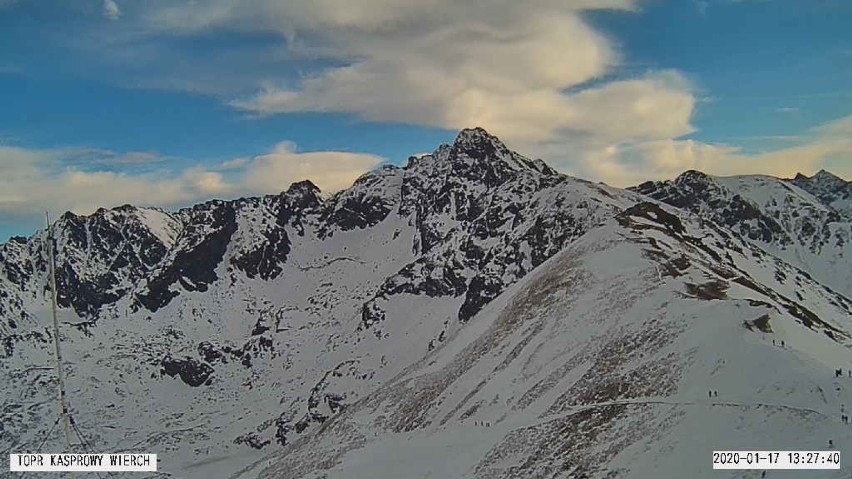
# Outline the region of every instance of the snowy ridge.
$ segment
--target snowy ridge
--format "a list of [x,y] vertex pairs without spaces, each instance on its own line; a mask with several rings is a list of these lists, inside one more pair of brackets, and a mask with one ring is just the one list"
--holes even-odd
[[[804,189],[769,178],[717,179],[690,171],[673,183],[645,184],[630,192],[561,175],[540,161],[519,156],[481,128],[461,131],[455,142],[409,160],[404,167],[386,166],[361,176],[352,187],[326,198],[308,181],[293,184],[282,194],[203,203],[174,213],[126,206],[84,217],[66,214],[55,223],[63,343],[71,404],[77,421],[99,449],[156,451],[162,457],[161,470],[176,477],[470,477],[643,477],[706,461],[704,450],[730,436],[747,448],[760,447],[762,438],[807,441],[793,448],[818,447],[827,435],[848,446],[848,435],[836,429],[838,405],[849,401],[846,382],[833,382],[834,368],[849,369],[852,304],[841,287],[848,264],[846,219]],[[42,233],[0,244],[0,379],[9,386],[0,390],[0,445],[22,451],[39,443],[55,418],[56,397]],[[694,436],[697,428],[714,430],[705,444],[667,439]],[[641,450],[683,450],[684,456],[644,455]],[[719,399],[706,397],[707,389],[719,389]]]
[[[834,367],[848,368],[852,302],[825,290],[791,266],[765,260],[764,252],[694,217],[683,221],[673,212],[653,203],[641,203],[577,240],[488,305],[448,342],[369,396],[329,419],[322,429],[246,469],[238,478],[347,477],[679,477],[688,470],[691,477],[716,477],[718,472],[695,465],[708,463],[712,448],[825,448],[829,436],[841,450],[852,445],[852,433],[839,422],[840,405],[852,399],[849,381],[834,378]],[[804,299],[791,300],[771,292],[793,282]],[[816,312],[826,323],[808,323],[796,308]],[[812,477],[841,477],[828,470]]]
[[787,181],[810,193],[824,203],[839,212],[848,216],[852,216],[852,182],[848,182],[824,170],[821,170],[811,178],[801,174],[797,174],[795,178]]
[[[60,301],[73,401],[81,424],[112,424],[92,436],[102,444],[150,444],[178,463],[195,444],[205,444],[213,456],[286,444],[320,426],[332,414],[366,394],[439,346],[494,297],[573,240],[633,202],[634,194],[558,175],[545,165],[509,151],[494,137],[479,129],[462,131],[454,145],[445,145],[401,168],[389,166],[363,176],[351,188],[324,200],[310,182],[296,183],[280,195],[205,203],[170,214],[124,207],[84,217],[67,214],[57,222]],[[36,441],[43,430],[26,426],[37,416],[47,418],[52,414],[52,376],[41,368],[50,364],[45,267],[40,236],[5,244],[2,250],[18,256],[3,258],[8,271],[23,265],[29,275],[3,277],[10,296],[26,299],[3,303],[16,327],[8,327],[3,373],[14,385],[2,401],[10,407],[6,431],[14,445]],[[29,419],[23,421],[13,405],[38,390]],[[140,423],[123,431],[113,423],[125,416],[140,416]],[[204,433],[184,429],[187,424],[198,425]],[[129,231],[139,238],[137,243],[127,240]],[[17,318],[30,318],[26,329]]]
[[852,270],[847,259],[852,257],[852,218],[838,212],[808,192],[783,180],[766,176],[715,177],[691,170],[673,181],[649,182],[630,189],[650,197],[701,215],[728,228],[769,252],[802,269],[836,291],[852,298]]

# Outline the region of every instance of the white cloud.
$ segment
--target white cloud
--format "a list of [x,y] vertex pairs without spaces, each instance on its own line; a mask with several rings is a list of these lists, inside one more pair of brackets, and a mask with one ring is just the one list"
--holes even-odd
[[237,170],[245,167],[249,163],[251,162],[251,158],[247,157],[239,157],[220,163],[219,169],[224,171]]
[[[842,119],[798,137],[785,137],[782,147],[762,153],[749,153],[735,145],[702,143],[681,138],[694,131],[692,120],[697,101],[693,84],[673,69],[652,71],[630,78],[617,77],[622,62],[618,46],[584,19],[585,11],[597,9],[635,10],[640,0],[287,0],[195,0],[187,2],[149,0],[136,6],[127,2],[124,16],[114,0],[104,0],[104,15],[134,25],[121,41],[106,42],[103,47],[130,64],[151,65],[158,62],[176,76],[159,81],[157,85],[218,95],[224,92],[253,92],[228,103],[249,113],[265,115],[308,111],[352,113],[369,121],[399,122],[455,129],[482,125],[521,152],[537,156],[572,174],[624,186],[645,180],[672,177],[691,167],[718,174],[761,173],[785,176],[831,164],[837,173],[852,176],[840,157],[851,152],[852,120]],[[325,190],[340,189],[382,160],[376,156],[336,152],[299,153],[291,144],[283,143],[266,155],[233,159],[212,168],[189,168],[161,181],[159,176],[68,170],[50,177],[58,192],[71,187],[72,171],[78,183],[114,181],[121,189],[104,186],[107,204],[114,201],[180,203],[207,196],[278,192],[291,182],[308,176]],[[227,46],[193,62],[166,50],[175,35],[188,42],[192,37],[224,32],[252,33],[280,39],[280,45],[250,49]],[[307,70],[294,76],[282,73],[292,59],[306,60]],[[126,164],[151,160],[142,153],[124,154]],[[788,106],[777,111],[792,113]]]
[[82,213],[90,212],[101,206],[112,206],[128,203],[143,205],[168,205],[182,203],[198,197],[201,192],[183,177],[174,178],[166,175],[141,174],[137,175],[125,174],[104,170],[85,170],[73,166],[80,151],[64,150],[30,150],[7,146],[0,149],[0,216],[25,216],[37,214],[44,209],[59,212],[69,210]]
[[121,16],[121,12],[119,7],[114,0],[103,0],[103,13],[105,17],[111,20],[118,20]]
[[839,140],[852,138],[852,115],[842,117],[837,119],[816,127],[812,129],[812,132],[817,135],[823,137]]
[[309,179],[325,192],[333,192],[350,186],[357,177],[375,167],[384,160],[374,155],[340,152],[312,152],[300,153],[296,152],[295,145],[289,142],[282,142],[269,154],[259,156],[244,165],[243,183],[246,189],[259,192],[279,192],[283,186],[302,179]]
[[[577,142],[570,144],[554,144],[537,149],[536,153],[551,160],[554,166],[577,176],[602,181],[620,187],[635,185],[644,181],[673,178],[689,168],[716,175],[765,174],[780,177],[791,177],[798,173],[813,174],[823,167],[842,177],[852,178],[852,115],[811,129],[808,135],[802,135],[795,144],[761,152],[747,152],[738,146],[722,144],[710,144],[692,140],[663,139],[642,142],[605,144],[588,142]],[[537,146],[529,145],[535,151]]]
[[197,196],[204,197],[219,197],[231,195],[238,191],[238,187],[227,183],[222,173],[218,172],[204,170],[202,167],[192,167],[184,172],[182,176],[182,181],[186,183],[190,190],[196,192]]
[[567,102],[571,117],[565,123],[565,129],[585,132],[587,135],[610,141],[629,141],[633,140],[671,138],[682,136],[693,131],[690,121],[695,104],[695,100],[689,90],[689,83],[680,75],[673,71],[666,71],[635,80],[612,82],[600,88],[585,90],[569,98]]
[[[238,159],[213,168],[195,165],[176,172],[168,168],[167,162],[153,161],[159,169],[138,173],[113,171],[115,166],[128,167],[134,163],[111,163],[109,171],[96,161],[87,162],[85,170],[78,159],[98,150],[35,150],[0,145],[0,219],[38,216],[45,210],[58,214],[68,210],[81,214],[88,214],[100,207],[110,207],[128,203],[140,206],[176,207],[215,197],[222,198],[261,194],[273,194],[285,190],[292,182],[310,179],[327,193],[349,186],[359,176],[381,162],[381,158],[373,155],[328,151],[299,153],[292,143],[285,142],[276,146],[270,153],[251,159]],[[139,156],[132,154],[120,155],[111,154],[117,158]]]
[[230,102],[236,108],[261,115],[309,111],[353,113],[366,120],[410,123],[452,129],[481,126],[509,141],[554,141],[569,135],[598,135],[614,141],[669,138],[691,132],[690,118],[695,102],[690,84],[675,71],[651,72],[638,78],[606,80],[620,65],[620,54],[612,41],[584,20],[583,12],[596,9],[634,9],[639,0],[474,0],[462,2],[454,0],[295,0],[291,1],[249,0],[236,4],[227,0],[206,0],[154,8],[146,15],[147,26],[156,34],[193,34],[227,30],[278,34],[289,54],[319,57],[336,65],[320,70],[309,70],[299,77],[263,77],[261,90]]

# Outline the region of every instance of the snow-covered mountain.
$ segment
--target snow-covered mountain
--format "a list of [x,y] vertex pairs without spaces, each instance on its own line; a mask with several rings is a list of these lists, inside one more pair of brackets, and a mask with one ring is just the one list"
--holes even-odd
[[787,181],[810,193],[825,204],[848,216],[852,216],[852,183],[844,180],[824,170],[821,170],[811,178],[801,174]]
[[[709,477],[711,449],[824,449],[828,438],[841,447],[852,447],[852,429],[840,427],[840,404],[852,404],[852,379],[834,377],[835,368],[852,369],[852,302],[848,298],[849,218],[798,187],[771,178],[714,178],[691,171],[672,183],[645,184],[630,192],[561,175],[542,162],[516,154],[482,129],[470,129],[428,155],[410,158],[404,167],[386,166],[360,177],[351,188],[325,198],[311,182],[298,182],[279,195],[211,202],[174,212],[126,206],[85,216],[66,214],[54,224],[62,342],[69,397],[76,421],[98,450],[158,452],[163,472],[182,477],[677,477],[690,470]],[[0,245],[0,443],[6,451],[33,451],[58,416],[43,232]],[[47,442],[54,451],[62,445],[58,432]]]
[[767,176],[716,177],[695,171],[687,171],[673,181],[649,182],[636,186],[633,190],[687,211],[695,213],[726,227],[781,259],[802,269],[827,286],[852,298],[852,268],[849,263],[852,256],[852,217],[828,204],[807,191],[824,192],[830,191],[831,204],[840,205],[839,196],[828,177],[843,181],[826,173],[817,174],[811,181],[798,183],[809,185],[806,190],[796,186],[797,180],[787,181]]
[[[712,471],[710,454],[713,449],[826,449],[830,439],[840,451],[852,448],[852,432],[840,419],[842,407],[852,398],[852,379],[835,377],[835,367],[849,368],[852,301],[822,287],[797,268],[775,261],[757,247],[693,215],[678,215],[657,203],[645,202],[636,204],[578,239],[489,304],[470,324],[437,350],[329,420],[320,430],[244,470],[243,478],[509,477],[751,477],[734,471]],[[807,477],[841,477],[837,471],[823,471]]]

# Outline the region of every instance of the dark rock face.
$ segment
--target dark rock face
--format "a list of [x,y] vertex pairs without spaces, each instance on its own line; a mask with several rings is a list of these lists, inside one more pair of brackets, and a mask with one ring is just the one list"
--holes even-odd
[[324,400],[326,404],[329,408],[333,415],[341,411],[345,408],[345,396],[340,394],[330,393],[326,393],[324,396]]
[[363,304],[361,327],[368,328],[386,319],[382,304],[400,294],[421,294],[430,296],[465,297],[457,315],[460,321],[467,321],[507,287],[557,252],[568,242],[584,233],[613,211],[610,207],[588,201],[588,195],[598,195],[599,189],[581,182],[583,193],[573,196],[569,191],[570,179],[557,173],[542,162],[530,160],[511,151],[496,138],[479,128],[461,131],[453,144],[440,146],[433,154],[411,158],[400,173],[398,194],[390,196],[396,202],[398,215],[408,218],[415,230],[413,250],[419,257],[386,280],[375,297]]
[[17,286],[21,287],[31,280],[35,270],[32,257],[33,252],[37,256],[41,252],[41,248],[36,249],[37,245],[36,239],[31,241],[21,237],[13,237],[7,243],[0,245],[0,263],[6,276],[9,281]]
[[117,301],[125,291],[109,291],[119,281],[114,274],[103,275],[88,281],[79,278],[74,268],[66,263],[58,268],[56,272],[57,282],[57,302],[60,307],[73,307],[77,314],[84,317],[95,317],[102,306]]
[[52,339],[52,335],[45,329],[41,331],[31,331],[20,334],[16,333],[0,337],[0,358],[9,358],[14,354],[16,346],[20,343],[35,343],[48,344]]
[[321,205],[322,199],[320,190],[315,184],[308,180],[304,180],[293,183],[284,193],[283,196],[284,202],[290,211],[298,214],[305,211],[317,208]]
[[249,278],[274,279],[283,271],[282,266],[286,261],[291,249],[291,241],[285,228],[291,226],[299,235],[304,234],[303,221],[306,215],[318,209],[321,204],[320,190],[310,181],[302,181],[292,184],[285,193],[275,196],[268,196],[258,199],[245,199],[237,201],[236,210],[253,213],[259,210],[263,212],[262,217],[269,218],[271,222],[258,232],[259,241],[236,254],[232,260],[234,266],[245,273]]
[[824,204],[835,209],[840,213],[848,216],[852,216],[852,183],[842,179],[825,170],[821,170],[812,177],[808,177],[799,173],[792,179],[786,181],[806,191],[816,197]]
[[226,357],[221,348],[214,344],[208,341],[200,342],[197,348],[198,353],[205,362],[212,364],[219,361],[226,361]]
[[[165,306],[182,291],[204,291],[220,277],[215,271],[223,261],[242,217],[261,216],[268,219],[255,232],[250,221],[243,222],[253,240],[237,246],[228,262],[251,278],[274,279],[280,272],[292,247],[286,227],[300,235],[304,234],[304,218],[321,207],[320,190],[308,180],[294,184],[282,194],[231,201],[213,201],[171,213],[150,209],[140,209],[127,205],[108,210],[102,208],[88,217],[65,213],[53,226],[56,249],[58,303],[61,308],[71,307],[81,317],[96,319],[103,308],[116,302],[135,290],[135,310],[141,307],[154,312]],[[47,257],[46,234],[29,239],[15,238],[0,246],[0,261],[7,279],[22,291],[38,288],[46,294]]]
[[472,279],[468,287],[464,302],[460,308],[458,317],[460,321],[465,322],[471,318],[487,304],[502,292],[504,286],[500,280],[489,275],[479,274]]
[[[127,205],[84,217],[67,213],[56,223],[59,307],[72,307],[81,316],[96,320],[102,309],[133,293],[131,309],[157,312],[183,292],[204,292],[225,274],[243,273],[248,279],[271,280],[281,276],[293,248],[293,235],[304,235],[308,227],[322,241],[337,233],[374,227],[393,214],[408,221],[414,232],[412,250],[417,258],[386,280],[373,301],[364,302],[364,325],[383,319],[382,300],[401,294],[465,297],[458,317],[467,319],[497,294],[600,220],[593,217],[598,205],[580,204],[593,213],[563,211],[578,205],[565,194],[552,196],[553,206],[536,197],[562,188],[568,180],[539,160],[530,160],[509,150],[502,142],[478,127],[460,132],[453,145],[441,145],[433,154],[410,159],[406,167],[386,166],[361,176],[352,187],[323,201],[319,189],[309,181],[294,183],[282,194],[228,201],[212,201],[172,213],[134,208]],[[45,287],[46,257],[41,239],[14,239],[0,247],[0,262],[8,279],[24,290]],[[264,324],[254,331],[262,335],[270,325]],[[12,293],[8,304],[2,306],[11,312]]]
[[659,205],[648,202],[641,202],[625,210],[617,216],[617,219],[622,226],[627,226],[638,227],[629,218],[634,217],[643,218],[660,226],[662,230],[673,236],[680,236],[685,230],[681,220],[676,216],[662,209]]
[[679,208],[696,213],[710,216],[715,221],[742,234],[751,240],[777,244],[784,246],[792,243],[792,239],[782,225],[774,218],[763,213],[760,209],[737,194],[732,194],[714,181],[712,177],[697,171],[689,170],[673,181],[647,182],[629,189]]
[[193,207],[188,213],[190,220],[185,227],[180,243],[182,247],[174,255],[172,261],[148,280],[147,291],[137,295],[137,300],[148,310],[153,312],[167,305],[179,293],[171,288],[178,284],[186,291],[206,291],[209,285],[218,279],[215,270],[222,260],[231,237],[236,230],[236,215],[233,203],[214,201]]
[[852,218],[842,209],[852,204],[842,198],[849,183],[824,171],[811,178],[800,175],[792,180],[785,180],[759,175],[735,177],[714,177],[690,170],[673,181],[648,182],[629,189],[696,214],[717,226],[750,242],[805,271],[833,290],[849,295],[851,277],[844,260],[850,256],[849,246],[852,235]]
[[[103,306],[115,302],[126,294],[135,282],[146,276],[165,256],[168,249],[161,239],[147,228],[140,210],[129,206],[123,206],[110,211],[102,209],[88,217],[66,213],[54,224],[53,229],[57,266],[57,301],[60,307],[71,307],[81,317],[95,318]],[[14,239],[0,248],[0,261],[4,263],[7,278],[21,289],[28,289],[37,276],[47,277],[47,250],[46,233],[28,240]]]
[[320,219],[321,220],[320,237],[327,237],[333,235],[335,230],[344,231],[367,228],[377,224],[386,218],[394,206],[394,198],[388,195],[387,184],[387,178],[395,176],[398,172],[398,168],[393,166],[386,166],[380,169],[365,174],[356,180],[352,187],[333,196],[325,207]]
[[406,293],[419,295],[423,294],[430,297],[457,296],[463,293],[465,289],[465,279],[459,276],[459,272],[463,269],[463,264],[451,262],[443,264],[435,264],[423,258],[406,266],[398,273],[387,280],[380,290],[383,295],[392,295]]
[[244,444],[254,449],[261,449],[270,444],[271,440],[264,440],[256,433],[247,433],[238,437],[234,441],[235,444]]
[[[270,206],[274,222],[270,227],[259,232],[260,240],[255,247],[240,252],[232,258],[231,263],[238,269],[242,271],[250,278],[258,277],[265,280],[273,279],[281,273],[283,264],[286,260],[291,248],[291,243],[285,228],[290,218],[289,212],[283,204],[280,198],[271,199],[265,198],[259,207]],[[268,205],[264,203],[272,203]]]
[[385,320],[386,316],[384,311],[378,303],[378,300],[383,299],[387,299],[380,296],[375,297],[362,305],[361,318],[361,323],[360,327],[364,329],[368,329],[374,325],[380,323]]
[[[451,148],[450,158],[453,164],[453,170],[462,177],[471,180],[480,181],[489,187],[496,187],[516,177],[515,171],[519,168],[532,170],[538,172],[542,177],[560,176],[555,171],[540,160],[536,161],[530,160],[511,151],[497,138],[481,128],[462,129]],[[465,161],[465,157],[474,161]]]
[[175,358],[168,356],[161,361],[161,374],[167,375],[173,377],[177,375],[183,382],[192,387],[197,387],[205,384],[209,384],[209,380],[214,371],[212,367],[191,357]]

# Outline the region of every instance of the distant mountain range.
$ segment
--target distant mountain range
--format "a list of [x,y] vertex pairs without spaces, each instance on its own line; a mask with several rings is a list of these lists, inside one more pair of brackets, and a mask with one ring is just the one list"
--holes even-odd
[[[300,478],[449,477],[719,477],[711,468],[711,450],[822,450],[828,445],[852,451],[852,427],[840,423],[841,408],[852,400],[852,234],[852,184],[826,172],[787,180],[764,176],[716,177],[689,170],[673,181],[649,182],[624,190],[559,174],[546,164],[511,151],[496,138],[479,128],[461,131],[453,144],[361,176],[350,188],[326,197],[309,181],[295,183],[279,195],[209,202],[176,211],[124,206],[83,216],[67,213],[54,223],[60,314],[69,399],[77,422],[99,450],[159,453],[161,472],[177,477]],[[44,232],[0,244],[0,416],[0,444],[10,452],[34,452],[58,412]],[[62,445],[58,434],[47,442],[54,451]],[[808,477],[839,477],[825,470]]]

